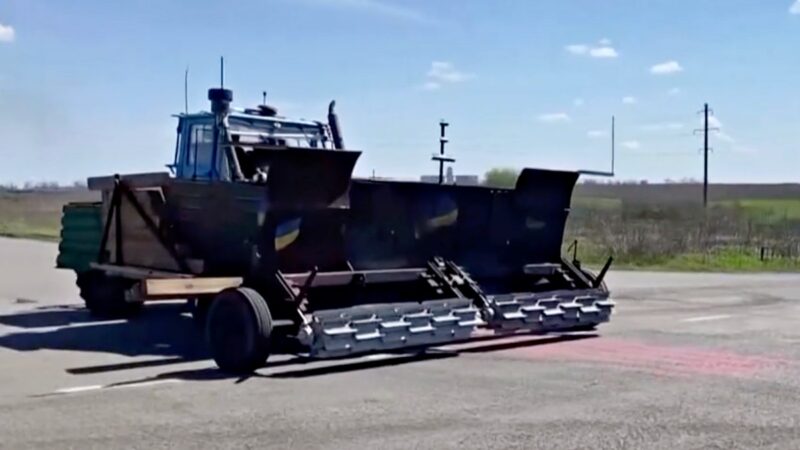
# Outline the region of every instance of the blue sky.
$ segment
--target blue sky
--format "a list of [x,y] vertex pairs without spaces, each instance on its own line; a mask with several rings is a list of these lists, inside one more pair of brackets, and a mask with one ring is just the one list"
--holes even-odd
[[437,148],[438,120],[446,118],[457,173],[482,173],[497,166],[608,169],[610,115],[617,116],[617,178],[658,180],[702,177],[701,138],[691,132],[701,124],[697,111],[709,101],[721,132],[712,137],[711,181],[745,182],[800,181],[800,0],[541,0],[287,0],[195,1],[1,0],[0,7],[0,183],[42,180],[74,181],[96,174],[160,170],[172,158],[175,122],[169,115],[183,110],[183,69],[190,67],[190,110],[207,109],[205,90],[218,82],[218,56],[226,56],[226,86],[233,89],[238,106],[258,103],[263,89],[284,115],[323,120],[327,101],[336,99],[347,145],[364,152],[356,172],[408,178],[436,171],[429,157]]

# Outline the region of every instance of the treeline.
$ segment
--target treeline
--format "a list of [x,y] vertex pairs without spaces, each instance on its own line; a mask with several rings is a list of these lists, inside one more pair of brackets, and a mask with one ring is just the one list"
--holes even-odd
[[78,181],[68,184],[64,184],[53,181],[38,181],[36,182],[28,181],[20,184],[14,183],[4,183],[0,184],[0,191],[13,192],[37,192],[60,191],[66,191],[86,189],[86,183],[82,181]]

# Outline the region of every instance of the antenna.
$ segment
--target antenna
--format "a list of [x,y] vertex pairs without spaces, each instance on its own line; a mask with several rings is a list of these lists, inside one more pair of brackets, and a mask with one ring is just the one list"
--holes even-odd
[[615,173],[615,116],[612,115],[611,122],[611,175],[613,176]]
[[262,94],[262,104],[265,105],[266,105],[267,91],[263,91]]
[[220,56],[220,88],[224,88],[224,57]]
[[604,171],[586,170],[578,170],[578,173],[587,175],[609,177],[615,177],[615,116],[612,115],[611,120],[611,171],[609,172]]
[[184,83],[184,98],[185,114],[189,115],[188,114],[188,81],[189,67],[187,66],[185,70]]

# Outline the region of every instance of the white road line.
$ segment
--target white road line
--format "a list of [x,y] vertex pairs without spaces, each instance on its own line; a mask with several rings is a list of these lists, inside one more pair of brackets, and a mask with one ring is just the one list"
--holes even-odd
[[179,379],[164,379],[162,380],[145,381],[134,383],[113,386],[109,386],[109,388],[123,388],[140,387],[144,387],[165,384],[180,383],[183,381]]
[[703,316],[690,318],[682,320],[682,322],[693,323],[698,322],[702,322],[718,320],[726,319],[732,317],[731,315],[715,315],[711,316]]
[[128,384],[93,385],[70,387],[58,389],[53,392],[53,394],[72,394],[91,391],[107,389],[117,389],[124,388],[145,387],[166,384],[180,383],[184,380],[176,379],[164,379],[162,380],[157,380],[137,382]]
[[102,389],[105,386],[101,385],[90,385],[86,386],[80,386],[58,389],[54,392],[58,394],[66,394],[82,392]]

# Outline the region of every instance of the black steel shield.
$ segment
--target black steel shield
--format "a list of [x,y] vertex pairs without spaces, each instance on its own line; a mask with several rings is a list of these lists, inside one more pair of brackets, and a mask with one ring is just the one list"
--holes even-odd
[[514,190],[496,189],[479,186],[458,186],[423,183],[362,180],[353,180],[350,192],[351,206],[346,238],[349,258],[356,267],[375,269],[422,265],[435,256],[451,259],[478,277],[500,277],[521,271],[525,264],[553,262],[560,262],[560,250],[572,192],[579,173],[533,169],[524,169]]
[[305,210],[335,207],[347,208],[347,193],[353,170],[360,153],[356,151],[332,151],[296,148],[286,149],[264,149],[260,148],[252,152],[252,164],[265,168],[270,206],[271,210]]

